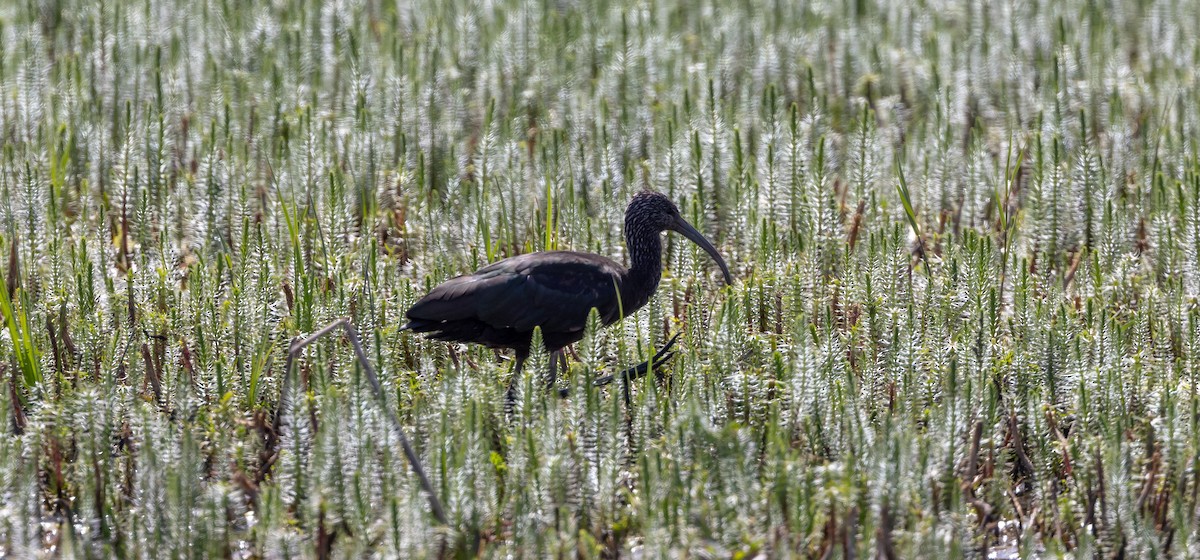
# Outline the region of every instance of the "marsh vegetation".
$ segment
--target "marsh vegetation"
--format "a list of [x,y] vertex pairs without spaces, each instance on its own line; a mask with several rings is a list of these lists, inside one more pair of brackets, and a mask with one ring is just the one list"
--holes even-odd
[[[521,1],[13,1],[0,3],[0,379],[0,556],[167,557],[801,557],[1194,557],[1200,553],[1200,307],[1200,82],[1200,8],[1193,2],[1000,1]],[[426,341],[400,330],[405,309],[433,285],[503,257],[560,247],[624,258],[621,227],[625,203],[641,188],[665,192],[728,259],[737,282],[725,289],[703,251],[667,236],[664,280],[646,308],[610,329],[591,329],[559,382],[572,396],[559,400],[536,385],[547,356],[535,354],[518,383],[519,403],[511,417],[502,408],[512,364],[491,350]],[[429,474],[450,523],[438,524],[345,337],[331,336],[304,350],[288,398],[281,396],[288,343],[342,316],[357,326],[390,403]],[[610,388],[591,387],[591,378],[644,359],[674,332],[683,332],[666,377]]]

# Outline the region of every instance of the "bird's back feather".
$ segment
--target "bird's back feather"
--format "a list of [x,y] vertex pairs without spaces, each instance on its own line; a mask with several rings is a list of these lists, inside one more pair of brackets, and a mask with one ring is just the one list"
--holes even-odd
[[475,272],[446,281],[435,288],[407,311],[408,328],[440,340],[480,343],[496,347],[527,348],[529,336],[534,327],[541,327],[547,348],[556,348],[581,338],[590,310],[596,307],[604,324],[615,322],[620,316],[619,287],[627,271],[617,263],[599,255],[565,251],[553,251],[527,254],[498,261]]

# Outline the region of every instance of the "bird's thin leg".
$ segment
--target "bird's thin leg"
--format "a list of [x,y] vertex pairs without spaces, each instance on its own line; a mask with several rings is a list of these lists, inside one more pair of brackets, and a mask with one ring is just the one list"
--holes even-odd
[[[547,386],[552,392],[557,380],[557,375],[560,370],[564,372],[567,364],[566,356],[563,349],[552,351],[549,357],[546,387]],[[520,375],[525,361],[524,357],[518,356],[516,362],[513,375],[506,392],[506,412],[510,414],[515,410],[516,390],[515,388],[520,379]],[[560,395],[565,397],[567,393],[565,389],[559,391]]]
[[627,422],[631,419],[629,411],[632,407],[631,388],[632,382],[629,377],[623,377],[622,380],[621,387],[623,400],[626,408],[626,418]]
[[644,376],[651,370],[657,370],[673,357],[674,353],[671,349],[674,345],[681,333],[676,333],[663,348],[658,351],[650,360],[624,370],[614,375],[607,375],[599,378],[594,381],[594,385],[599,386],[606,385],[617,379],[622,379],[628,381],[636,380]]
[[553,388],[557,380],[557,375],[561,367],[563,371],[565,371],[566,365],[566,358],[563,349],[552,351],[550,357],[548,371],[547,385],[549,388]]
[[516,385],[520,382],[520,377],[526,358],[524,355],[518,354],[516,357],[512,375],[505,393],[505,402],[504,407],[506,415],[510,416],[515,411],[516,393]]
[[403,450],[427,497],[434,517],[443,525],[447,525],[447,519],[440,501],[403,429],[399,419],[391,409],[374,369],[364,351],[357,331],[347,319],[341,318],[306,337],[293,339],[289,347],[280,400],[275,420],[277,434],[282,422],[282,416],[290,390],[291,374],[296,357],[302,353],[304,348],[337,329],[342,328],[352,345],[357,359],[364,371],[378,404],[391,424],[397,435]]
[[[679,337],[679,333],[676,333],[663,348],[659,350],[651,360],[626,369],[614,375],[608,375],[598,378],[593,382],[593,386],[603,386],[611,383],[616,379],[621,379],[627,382],[637,379],[646,375],[648,371],[652,369],[656,372],[672,358],[674,353],[671,349]],[[558,389],[558,395],[562,398],[569,397],[569,388]],[[626,394],[628,398],[628,384],[626,384]]]

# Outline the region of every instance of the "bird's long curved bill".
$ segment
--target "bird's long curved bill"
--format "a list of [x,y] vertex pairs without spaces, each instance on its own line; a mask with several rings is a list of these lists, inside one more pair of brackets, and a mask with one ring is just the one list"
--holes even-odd
[[716,262],[722,271],[727,285],[732,285],[732,276],[725,262],[714,246],[697,230],[685,220],[681,217],[676,219],[674,230],[678,232],[705,250]]

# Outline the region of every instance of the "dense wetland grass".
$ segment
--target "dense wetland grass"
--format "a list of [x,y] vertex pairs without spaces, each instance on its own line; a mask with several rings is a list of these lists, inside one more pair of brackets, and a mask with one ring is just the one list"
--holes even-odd
[[[277,2],[14,0],[0,4],[0,313],[0,557],[253,557],[856,558],[977,557],[1182,558],[1200,555],[1200,159],[1200,6],[1188,1],[812,2],[672,1]],[[647,309],[577,344],[562,401],[536,386],[545,355],[526,368],[511,418],[502,409],[511,363],[488,349],[427,342],[399,330],[405,309],[432,285],[505,256],[557,247],[623,257],[621,218],[626,201],[643,187],[667,193],[726,256],[738,281],[727,289],[703,251],[669,235],[665,279]],[[288,342],[342,316],[351,319],[450,519],[438,524],[345,336],[330,336],[303,351],[288,398],[281,398]],[[587,380],[642,359],[676,331],[681,350],[661,379],[603,389]]]

